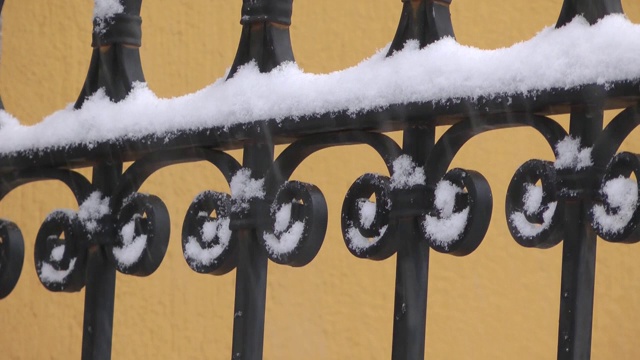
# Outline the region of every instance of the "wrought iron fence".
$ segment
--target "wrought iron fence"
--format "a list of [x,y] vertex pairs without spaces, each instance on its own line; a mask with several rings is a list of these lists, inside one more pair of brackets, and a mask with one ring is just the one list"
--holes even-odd
[[[556,161],[530,160],[521,166],[511,180],[506,196],[506,221],[515,240],[524,247],[546,248],[563,243],[557,359],[585,359],[590,357],[596,247],[597,235],[610,242],[632,243],[640,240],[638,199],[640,156],[627,152],[617,153],[622,142],[640,122],[640,77],[576,85],[435,100],[387,103],[356,111],[338,109],[230,124],[180,129],[167,136],[156,134],[4,151],[0,156],[0,199],[20,185],[39,180],[59,180],[71,189],[79,205],[78,212],[55,211],[42,223],[35,242],[36,269],[41,282],[48,290],[74,292],[86,287],[82,359],[110,359],[116,271],[137,276],[148,276],[160,266],[167,248],[169,228],[168,212],[160,197],[137,192],[146,179],[159,169],[179,163],[207,161],[219,169],[231,186],[231,194],[206,190],[194,199],[183,221],[182,242],[186,262],[197,273],[222,275],[236,269],[232,359],[258,359],[262,357],[268,261],[300,268],[312,261],[323,243],[327,222],[327,207],[321,191],[312,184],[288,180],[295,169],[311,154],[325,148],[348,144],[365,144],[377,151],[392,175],[364,174],[347,191],[342,209],[342,231],[347,248],[356,257],[381,261],[397,253],[392,359],[424,358],[429,249],[458,256],[468,255],[480,245],[490,223],[493,199],[487,180],[477,171],[449,167],[455,155],[470,138],[493,129],[528,127],[542,135],[556,154]],[[112,13],[96,15],[93,31],[93,51],[86,81],[75,105],[78,109],[101,88],[112,101],[122,101],[144,78],[138,49],[141,43],[141,0],[121,0]],[[262,74],[294,60],[289,34],[293,0],[243,0],[240,45],[228,77],[232,79],[245,64],[254,63]],[[447,0],[403,0],[402,17],[386,57],[392,57],[410,43],[421,48],[454,34]],[[0,299],[9,295],[19,279],[25,248],[21,233],[15,224],[3,219],[0,229]],[[610,14],[623,13],[620,0],[565,0],[556,27],[565,26],[580,14],[592,25]],[[571,114],[569,132],[550,118],[551,114]],[[604,129],[603,112],[607,109],[624,109]],[[242,164],[224,152],[229,149],[243,149]],[[73,169],[93,167],[93,183]],[[383,133],[403,131],[402,146]],[[435,128],[444,125],[453,125],[436,141]],[[289,144],[277,158],[273,158],[275,144]],[[123,172],[124,161],[134,162]]]

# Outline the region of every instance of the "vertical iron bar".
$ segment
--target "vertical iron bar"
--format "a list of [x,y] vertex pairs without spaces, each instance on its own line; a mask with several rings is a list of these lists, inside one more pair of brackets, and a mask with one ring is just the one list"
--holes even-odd
[[[262,360],[263,348],[268,259],[263,247],[258,243],[258,235],[255,227],[239,229],[238,259],[236,279],[232,354],[232,360]],[[245,146],[243,157],[243,166],[252,170],[252,174],[257,177],[263,177],[273,161],[274,147],[270,144],[250,144]]]
[[596,237],[585,218],[584,201],[570,201],[565,206],[565,237],[563,243],[563,256],[558,347],[558,359],[569,360],[590,359],[595,272],[596,244]]
[[[426,315],[427,305],[428,272],[429,256],[429,245],[420,234],[421,230],[419,217],[414,216],[399,218],[397,238],[398,244],[396,275],[392,353],[392,359],[396,360],[407,359],[423,359],[425,350]],[[403,133],[403,147],[404,153],[409,154],[417,164],[424,166],[429,153],[435,142],[435,128],[433,126],[426,128],[411,127]]]
[[107,260],[104,250],[100,245],[94,245],[89,250],[87,268],[87,282],[85,290],[84,318],[83,329],[82,360],[107,360],[111,359],[112,336],[116,272],[114,265]]
[[[567,360],[590,359],[594,294],[596,247],[597,238],[589,223],[587,213],[588,200],[591,196],[593,175],[588,173],[578,185],[578,189],[584,193],[577,199],[567,199],[565,207],[565,234],[563,244],[561,292],[557,359]],[[571,110],[570,131],[572,136],[579,136],[583,146],[592,146],[598,134],[602,131],[603,119],[603,110],[599,101],[586,101],[589,105],[585,108]]]
[[[88,251],[85,296],[83,328],[82,360],[111,360],[112,337],[114,306],[116,271],[114,264],[108,260],[104,248],[100,243],[108,239],[102,239],[96,244],[92,244]],[[104,194],[111,194],[117,184],[122,172],[122,164],[109,165],[104,164],[95,167],[93,171],[93,184]]]

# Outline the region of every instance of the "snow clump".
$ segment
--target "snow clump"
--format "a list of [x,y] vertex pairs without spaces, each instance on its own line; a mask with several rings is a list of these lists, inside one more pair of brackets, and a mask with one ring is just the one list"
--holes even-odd
[[554,165],[555,169],[571,169],[580,170],[588,167],[593,164],[591,156],[592,148],[588,147],[581,147],[580,138],[568,136],[556,144],[555,148],[556,158]]
[[463,189],[445,179],[436,184],[434,205],[439,214],[436,216],[427,215],[423,223],[423,229],[426,236],[436,243],[447,248],[454,241],[459,239],[462,235],[467,224],[467,219],[470,211],[469,206],[458,212],[454,212],[456,194],[463,193]]
[[511,223],[519,233],[522,236],[526,238],[533,238],[550,227],[557,206],[557,202],[555,201],[548,204],[542,215],[543,222],[540,224],[532,223],[527,220],[526,216],[532,216],[541,209],[543,197],[544,193],[542,187],[531,184],[526,184],[526,189],[523,198],[523,211],[514,212],[509,218]]
[[413,162],[412,158],[408,155],[400,155],[393,163],[393,174],[391,178],[391,189],[410,188],[417,185],[424,185],[426,180],[424,169]]
[[595,223],[594,225],[606,233],[615,234],[622,232],[632,219],[638,207],[638,185],[636,180],[620,176],[621,177],[609,180],[604,184],[602,190],[605,200],[613,211],[612,213],[608,212],[605,206],[600,204],[596,205],[592,208],[592,212]]
[[304,232],[305,226],[305,221],[297,221],[291,224],[291,212],[293,204],[291,203],[281,205],[276,211],[273,211],[275,214],[274,233],[265,232],[263,235],[268,252],[274,256],[285,255],[292,252],[296,247],[300,241]]

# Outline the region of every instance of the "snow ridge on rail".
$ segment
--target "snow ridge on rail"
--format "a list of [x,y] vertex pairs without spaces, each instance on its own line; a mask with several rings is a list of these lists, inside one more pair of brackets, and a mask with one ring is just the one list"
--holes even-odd
[[71,106],[50,115],[37,125],[25,126],[6,112],[0,113],[0,153],[35,150],[126,139],[134,140],[151,135],[164,136],[181,131],[220,127],[271,119],[300,118],[326,113],[345,112],[354,116],[361,112],[407,103],[442,102],[461,99],[535,93],[547,89],[568,89],[588,84],[606,85],[615,82],[640,79],[640,26],[632,23],[622,15],[609,15],[591,27],[583,18],[577,18],[562,28],[546,28],[530,40],[497,50],[484,50],[462,45],[447,37],[421,50],[416,43],[410,41],[404,49],[386,59],[386,48],[353,67],[328,74],[307,74],[294,63],[285,63],[269,73],[260,73],[255,63],[244,66],[227,82],[224,77],[198,92],[174,98],[159,98],[143,83],[136,84],[133,91],[121,102],[113,104],[102,90],[88,98],[81,109],[75,110]]

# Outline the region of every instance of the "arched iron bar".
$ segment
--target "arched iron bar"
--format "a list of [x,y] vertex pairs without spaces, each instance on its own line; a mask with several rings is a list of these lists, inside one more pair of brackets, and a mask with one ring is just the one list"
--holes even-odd
[[29,169],[7,174],[0,176],[0,201],[13,190],[22,185],[33,182],[47,180],[58,180],[65,184],[72,192],[79,206],[89,196],[93,189],[92,184],[81,174],[70,170],[60,169]]
[[212,164],[221,171],[227,182],[230,182],[232,177],[241,167],[239,163],[232,157],[226,153],[219,151],[202,148],[185,148],[180,149],[164,151],[151,154],[138,160],[125,171],[114,193],[114,197],[111,201],[112,209],[118,209],[121,205],[125,197],[137,191],[150,175],[163,168],[171,165],[199,161],[206,161]]
[[482,121],[470,118],[454,125],[443,134],[434,147],[427,161],[427,185],[434,185],[444,176],[451,162],[457,153],[465,143],[476,135],[493,130],[526,126],[530,126],[539,132],[545,139],[552,149],[553,149],[557,142],[567,135],[566,130],[559,124],[553,120],[547,117],[533,114],[512,114],[510,115],[493,117]]
[[388,136],[378,133],[359,131],[354,131],[350,132],[330,133],[311,136],[297,141],[293,143],[282,152],[274,162],[267,174],[265,182],[267,192],[277,190],[277,187],[289,178],[295,169],[300,165],[302,161],[315,152],[334,146],[351,145],[361,144],[370,146],[381,156],[389,172],[392,173],[392,164],[395,159],[402,154],[402,150],[398,144]]
[[640,123],[640,104],[628,108],[619,113],[605,128],[600,134],[595,143],[592,152],[593,162],[597,171],[604,171],[609,162],[618,150],[622,143]]

